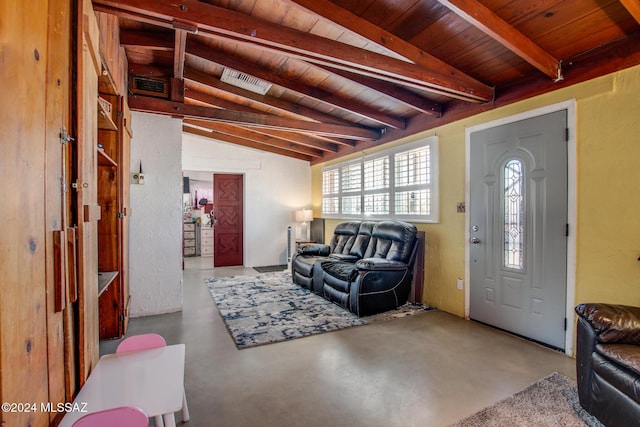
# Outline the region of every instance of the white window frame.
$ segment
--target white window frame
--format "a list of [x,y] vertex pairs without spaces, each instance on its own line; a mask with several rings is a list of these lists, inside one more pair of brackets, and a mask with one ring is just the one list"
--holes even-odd
[[[362,157],[356,160],[351,160],[330,165],[322,169],[322,179],[324,180],[325,173],[337,171],[340,181],[338,188],[338,193],[326,194],[323,190],[322,198],[338,197],[338,213],[328,213],[322,212],[322,217],[329,219],[359,219],[376,220],[391,219],[422,223],[439,223],[439,161],[438,136],[432,136],[421,140],[380,151]],[[365,209],[365,195],[370,195],[374,193],[381,194],[386,191],[381,189],[371,190],[365,190],[364,162],[388,156],[389,186],[389,214],[366,214],[362,211]],[[413,185],[409,187],[395,187],[395,154],[417,149],[429,146],[429,183],[418,185]],[[429,195],[430,212],[424,215],[408,214],[396,214],[395,209],[395,193],[410,190],[426,190]],[[343,191],[341,186],[342,172],[343,168],[352,166],[357,163],[361,164],[361,188],[357,191],[351,190]],[[342,197],[360,195],[361,212],[357,214],[342,214]]]

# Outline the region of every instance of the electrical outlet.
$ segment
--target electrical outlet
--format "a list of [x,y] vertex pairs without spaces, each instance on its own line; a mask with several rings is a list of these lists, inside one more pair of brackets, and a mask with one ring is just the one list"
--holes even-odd
[[457,289],[459,290],[463,290],[463,279],[459,278],[457,280]]
[[144,174],[140,173],[133,173],[131,177],[131,184],[144,184]]

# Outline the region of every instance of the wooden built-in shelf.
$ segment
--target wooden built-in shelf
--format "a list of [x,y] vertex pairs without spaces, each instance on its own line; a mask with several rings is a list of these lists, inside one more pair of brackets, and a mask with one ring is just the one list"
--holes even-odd
[[106,291],[110,284],[114,282],[119,272],[117,271],[105,271],[103,272],[98,272],[98,294],[99,296]]
[[113,120],[111,116],[111,111],[108,111],[102,103],[98,101],[98,128],[101,129],[116,131],[118,130],[117,126]]
[[97,150],[98,154],[98,165],[101,166],[112,166],[117,167],[117,163],[109,156],[105,153],[103,149],[98,148]]
[[107,65],[103,59],[101,62],[102,67],[101,73],[98,77],[98,85],[99,93],[104,93],[112,95],[118,95],[118,90],[114,79]]

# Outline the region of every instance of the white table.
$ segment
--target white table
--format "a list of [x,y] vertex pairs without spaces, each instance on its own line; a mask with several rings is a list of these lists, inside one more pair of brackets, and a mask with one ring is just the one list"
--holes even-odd
[[[184,385],[185,345],[179,344],[154,349],[107,355],[101,357],[74,401],[80,408],[86,402],[86,411],[91,412],[122,406],[135,406],[144,410],[150,418],[164,414],[165,427],[175,427],[175,419],[173,413],[182,409]],[[58,427],[71,427],[75,421],[87,413],[68,412]]]

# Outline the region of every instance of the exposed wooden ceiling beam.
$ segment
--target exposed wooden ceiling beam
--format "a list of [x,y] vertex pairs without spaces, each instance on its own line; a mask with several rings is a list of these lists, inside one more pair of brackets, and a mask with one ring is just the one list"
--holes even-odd
[[156,31],[152,33],[143,31],[122,30],[120,33],[120,44],[125,47],[136,48],[142,48],[156,50],[172,51],[175,47],[175,36],[168,32],[162,32]]
[[171,76],[172,70],[168,67],[164,67],[156,65],[139,64],[130,62],[128,64],[128,71],[130,75],[138,76],[151,77],[164,77]]
[[263,68],[257,68],[254,64],[239,60],[221,52],[212,49],[197,42],[189,41],[186,52],[223,66],[248,74],[298,93],[302,95],[314,98],[318,101],[340,109],[363,118],[377,122],[385,126],[401,129],[405,128],[405,123],[403,119],[387,115],[377,110],[345,98],[332,94],[320,89],[307,86],[297,81],[286,78]]
[[493,98],[493,88],[474,80],[469,81],[462,76],[449,76],[420,64],[411,64],[395,58],[372,52],[304,32],[195,0],[182,0],[180,4],[153,0],[94,0],[94,9],[147,22],[152,21],[155,25],[166,26],[175,19],[183,21],[198,23],[199,34],[206,36],[220,38],[229,38],[243,44],[257,45],[264,49],[311,62],[322,64],[412,87],[473,102],[486,102]]
[[232,111],[199,106],[169,101],[163,99],[139,96],[128,97],[130,110],[155,113],[174,116],[237,124],[242,124],[246,126],[285,130],[359,140],[377,140],[380,135],[378,131],[371,129],[353,126],[319,123],[258,114]]
[[[254,64],[239,60],[211,49],[207,46],[194,41],[189,41],[187,48],[187,53],[214,62],[219,65],[249,74],[303,95],[312,97],[321,102],[383,125],[401,129],[405,127],[405,123],[403,119],[393,117],[372,108],[306,85],[294,80],[290,80],[265,70],[256,68]],[[165,36],[156,38],[155,33],[151,34],[143,32],[123,31],[120,38],[122,47],[141,47],[155,49],[163,49],[170,45],[171,41]],[[303,114],[312,119],[325,122],[345,123],[340,119],[271,97],[258,95],[252,96],[250,92],[239,89],[235,93],[244,92],[243,96],[256,100],[260,97],[270,105],[279,105],[288,104],[283,107],[288,111],[299,109],[305,109]],[[191,70],[188,74],[204,84],[219,87],[224,84],[217,79],[206,74]],[[389,85],[379,81],[378,85],[382,87],[386,85],[389,92],[393,92]],[[400,88],[398,97],[408,91]],[[432,106],[437,105],[424,100],[424,102]],[[225,85],[230,92],[230,85]],[[421,98],[414,94],[414,98]]]
[[209,131],[204,129],[194,128],[187,125],[183,125],[183,132],[189,133],[203,137],[246,147],[256,149],[273,153],[306,161],[311,161],[312,157],[298,153],[262,144],[214,131]]
[[262,95],[222,82],[217,78],[208,74],[189,68],[185,69],[185,79],[228,93],[250,100],[270,108],[281,111],[285,113],[293,115],[302,120],[316,121],[325,123],[348,124],[348,122],[334,116],[275,97],[268,95]]
[[[323,140],[319,140],[312,136],[308,135],[302,135],[298,133],[274,130],[272,129],[257,129],[253,132],[258,132],[284,140],[326,151],[337,152],[337,143]],[[185,98],[204,103],[210,106],[238,111],[250,112],[259,114],[260,112],[250,107],[237,104],[221,99],[217,97],[192,90],[187,90],[185,94]]]
[[[232,94],[257,103],[263,105],[268,108],[283,112],[284,116],[289,115],[299,119],[327,123],[341,124],[349,126],[354,125],[347,121],[316,110],[283,100],[280,98],[264,95],[257,94],[222,82],[218,79],[205,73],[189,68],[185,69],[185,78],[190,81],[224,92]],[[306,135],[305,140],[310,138],[317,141],[332,144],[337,144],[352,147],[356,144],[353,140],[334,138],[316,135]]]
[[334,69],[327,67],[323,67],[324,69],[379,92],[403,104],[423,113],[440,117],[442,109],[439,104],[428,100],[406,89],[380,80],[365,76],[359,75],[338,69]]
[[[477,81],[461,71],[412,44],[398,37],[367,20],[329,1],[307,0],[291,0],[301,6],[329,20],[338,24],[352,32],[361,36],[378,46],[416,63],[437,71],[438,73],[469,81]],[[440,114],[439,105],[436,109],[427,106],[426,111],[420,110],[428,114]],[[382,90],[376,89],[383,93],[387,93]]]
[[[327,140],[321,140],[316,136],[309,134],[304,134],[273,129],[263,129],[257,128],[255,132],[259,132],[276,137],[283,140],[294,142],[298,144],[304,145],[317,148],[327,152],[335,153],[339,151],[338,145]],[[350,144],[340,144],[351,147],[355,146],[355,142]]]
[[640,22],[640,0],[620,0],[621,3],[634,18],[639,24]]
[[436,0],[451,10],[459,16],[513,52],[548,76],[555,80],[563,79],[560,62],[526,36],[505,21],[488,8],[476,0]]
[[[197,88],[185,87],[185,97],[193,100],[208,104],[210,106],[228,110],[249,112],[259,114],[268,114],[276,116],[292,118],[293,119],[308,121],[312,121],[287,112],[272,108],[269,112],[252,107],[248,105],[234,102],[213,94],[204,93],[196,87]],[[190,83],[193,80],[187,79]],[[212,86],[204,86],[208,88]],[[245,99],[243,96],[241,99]]]
[[174,78],[183,79],[184,67],[185,54],[186,48],[187,35],[186,31],[176,29],[175,33],[174,56]]
[[258,132],[232,124],[215,122],[210,122],[199,120],[185,120],[184,124],[195,125],[209,129],[221,133],[266,145],[279,148],[317,158],[321,158],[324,151],[310,147],[283,140],[261,132]]

